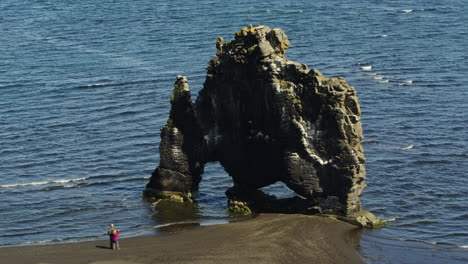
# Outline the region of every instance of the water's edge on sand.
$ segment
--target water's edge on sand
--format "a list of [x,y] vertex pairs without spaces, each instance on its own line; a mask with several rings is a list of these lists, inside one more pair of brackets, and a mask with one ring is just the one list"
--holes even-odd
[[81,264],[85,263],[102,264],[109,263],[132,264],[161,263],[304,263],[313,261],[315,263],[364,263],[358,252],[359,242],[359,228],[343,222],[316,216],[272,214],[261,214],[251,219],[227,224],[197,227],[171,232],[166,235],[154,235],[120,239],[121,250],[113,251],[108,248],[109,240],[47,245],[0,248],[0,259],[6,263],[45,263],[49,264],[60,263]]

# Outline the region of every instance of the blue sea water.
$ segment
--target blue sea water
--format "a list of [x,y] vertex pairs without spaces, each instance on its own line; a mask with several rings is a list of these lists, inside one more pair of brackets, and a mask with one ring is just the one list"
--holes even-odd
[[[0,6],[0,177],[0,246],[25,245],[103,239],[108,223],[113,222],[124,231],[122,235],[131,236],[157,231],[159,227],[174,223],[198,222],[203,224],[224,223],[233,218],[225,211],[226,201],[224,191],[233,184],[219,164],[208,164],[195,208],[168,208],[146,202],[140,197],[152,171],[159,163],[158,149],[160,129],[166,122],[170,106],[169,99],[176,74],[187,75],[194,97],[202,87],[205,78],[207,62],[215,55],[215,38],[233,39],[234,32],[250,24],[282,28],[290,38],[289,59],[307,64],[328,76],[343,76],[358,92],[362,110],[368,186],[362,198],[365,208],[389,221],[387,228],[361,233],[361,252],[367,263],[468,263],[468,145],[467,141],[468,79],[468,35],[466,2],[459,0],[379,1],[375,0],[347,1],[328,0],[310,1],[196,1],[104,0],[100,1],[30,0],[1,0]],[[287,196],[292,194],[283,185],[278,184],[267,189],[272,194]]]

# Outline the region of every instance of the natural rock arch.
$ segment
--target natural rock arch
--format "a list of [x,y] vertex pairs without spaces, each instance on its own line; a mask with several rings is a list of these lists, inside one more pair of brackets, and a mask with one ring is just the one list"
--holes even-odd
[[333,213],[349,216],[361,210],[360,196],[365,188],[365,161],[362,145],[361,113],[356,91],[341,78],[326,78],[316,69],[309,69],[306,65],[288,60],[284,55],[290,44],[286,34],[280,29],[271,29],[265,26],[249,27],[236,32],[234,41],[225,42],[221,37],[217,39],[217,54],[208,64],[206,81],[193,104],[187,79],[183,76],[177,76],[171,99],[171,111],[167,124],[161,129],[160,164],[153,173],[145,191],[148,196],[163,197],[178,195],[188,201],[199,184],[205,163],[218,160],[232,178],[235,186],[227,194],[241,199],[257,192],[259,188],[281,181],[298,194],[314,202],[334,200]]

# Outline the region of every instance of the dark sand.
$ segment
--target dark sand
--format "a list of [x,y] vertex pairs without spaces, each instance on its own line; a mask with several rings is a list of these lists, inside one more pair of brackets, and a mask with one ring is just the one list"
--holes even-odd
[[50,264],[126,264],[173,263],[323,263],[363,263],[356,248],[356,227],[340,221],[314,216],[270,214],[263,214],[251,219],[229,224],[198,227],[164,235],[158,235],[119,239],[121,250],[115,251],[108,249],[108,240],[100,241],[50,245],[0,248],[0,262],[11,264],[33,263]]

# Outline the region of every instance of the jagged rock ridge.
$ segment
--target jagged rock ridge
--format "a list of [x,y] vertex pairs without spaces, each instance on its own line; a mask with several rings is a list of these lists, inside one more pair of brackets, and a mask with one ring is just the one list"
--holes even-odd
[[265,26],[249,27],[236,32],[234,41],[225,41],[218,37],[216,56],[209,62],[205,84],[193,104],[188,83],[185,77],[177,76],[171,99],[172,106],[168,123],[162,128],[160,150],[160,164],[153,173],[146,189],[147,195],[156,196],[181,195],[188,200],[200,182],[204,166],[207,162],[218,161],[232,178],[235,186],[229,191],[233,195],[255,193],[257,189],[281,181],[298,194],[312,201],[337,201],[333,207],[334,213],[349,216],[361,210],[360,196],[365,188],[365,160],[361,144],[362,134],[360,119],[361,112],[356,91],[341,78],[326,78],[318,70],[309,69],[307,65],[288,60],[285,55],[290,43],[282,29],[271,29]]

